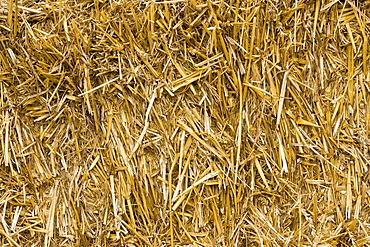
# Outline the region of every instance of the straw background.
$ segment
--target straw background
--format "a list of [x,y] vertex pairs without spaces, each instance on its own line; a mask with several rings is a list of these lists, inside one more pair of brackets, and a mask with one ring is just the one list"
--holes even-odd
[[370,190],[369,177],[370,154],[370,62],[369,57],[370,1],[348,0],[162,0],[0,0],[0,246],[300,246],[370,246]]

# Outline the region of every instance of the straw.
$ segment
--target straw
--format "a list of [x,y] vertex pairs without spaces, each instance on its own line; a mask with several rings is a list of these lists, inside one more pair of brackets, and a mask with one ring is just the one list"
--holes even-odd
[[370,90],[369,48],[370,1],[336,0],[294,1],[258,0],[177,0],[51,1],[5,0],[0,2],[0,246],[310,246],[370,246],[369,200]]

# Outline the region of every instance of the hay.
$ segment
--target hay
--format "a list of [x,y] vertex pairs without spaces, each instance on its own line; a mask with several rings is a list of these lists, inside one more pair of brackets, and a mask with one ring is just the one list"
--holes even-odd
[[0,221],[0,246],[336,246],[370,246],[369,196],[370,94],[369,44],[370,1],[338,0],[295,1],[177,0],[160,1],[128,0],[61,0],[57,1],[1,0],[0,5]]

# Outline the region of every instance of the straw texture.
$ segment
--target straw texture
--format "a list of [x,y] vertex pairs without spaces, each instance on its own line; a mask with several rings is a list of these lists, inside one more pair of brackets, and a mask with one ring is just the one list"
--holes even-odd
[[370,1],[336,0],[244,0],[156,0],[0,0],[0,246],[316,246],[370,246],[370,190],[369,175],[370,153],[370,66],[369,53]]

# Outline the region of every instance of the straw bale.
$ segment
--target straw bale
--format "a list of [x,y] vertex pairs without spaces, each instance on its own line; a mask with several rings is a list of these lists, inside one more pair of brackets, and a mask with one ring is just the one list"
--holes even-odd
[[370,48],[370,1],[349,0],[99,0],[0,0],[0,246],[354,246],[370,246],[370,189],[369,176],[370,154]]

